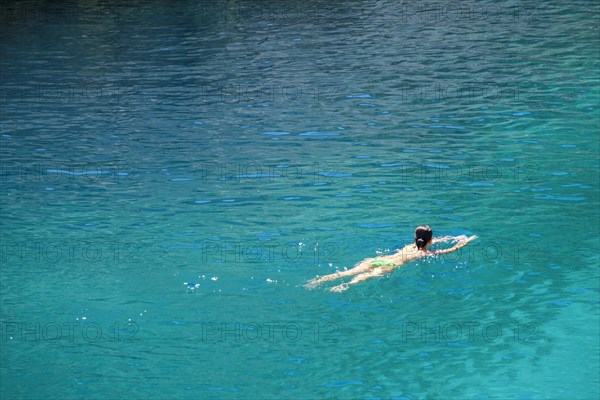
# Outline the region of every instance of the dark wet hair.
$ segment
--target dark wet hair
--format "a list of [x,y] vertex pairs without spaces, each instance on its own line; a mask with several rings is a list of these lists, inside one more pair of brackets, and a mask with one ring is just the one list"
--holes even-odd
[[425,225],[426,226],[420,226],[416,228],[415,233],[415,244],[419,250],[425,247],[432,239],[433,233],[429,226]]

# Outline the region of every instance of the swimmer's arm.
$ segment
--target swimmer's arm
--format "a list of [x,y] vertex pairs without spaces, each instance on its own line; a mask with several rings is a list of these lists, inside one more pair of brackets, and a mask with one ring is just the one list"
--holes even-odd
[[467,239],[467,236],[465,235],[460,235],[458,236],[446,236],[438,238],[433,238],[432,240],[432,244],[443,242],[454,241],[458,242],[463,240]]
[[452,252],[464,246],[469,242],[477,238],[478,237],[474,235],[472,236],[462,240],[452,247],[448,249],[438,250],[437,250],[430,252],[434,255],[444,254]]
[[455,237],[449,236],[443,236],[445,237],[433,238],[431,242],[433,244],[442,242],[446,242],[455,239]]

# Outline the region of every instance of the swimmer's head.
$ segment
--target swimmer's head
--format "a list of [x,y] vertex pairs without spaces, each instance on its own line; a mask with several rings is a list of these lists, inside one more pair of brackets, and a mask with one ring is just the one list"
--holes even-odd
[[415,236],[415,244],[418,249],[423,249],[431,242],[433,234],[429,226],[425,225],[426,226],[420,226],[416,228],[414,236]]

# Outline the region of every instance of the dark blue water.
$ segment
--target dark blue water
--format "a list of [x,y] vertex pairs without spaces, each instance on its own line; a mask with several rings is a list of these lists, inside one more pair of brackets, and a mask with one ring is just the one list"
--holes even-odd
[[[1,398],[213,398],[217,399],[280,398],[458,399],[471,398],[594,399],[599,395],[599,61],[598,2],[438,2],[418,4],[388,1],[308,2],[221,2],[51,3],[28,1],[2,3],[1,80],[1,380]],[[304,289],[306,280],[351,266],[366,257],[390,253],[411,240],[415,226],[428,223],[437,235],[477,234],[479,238],[459,253],[409,264],[387,276],[363,282],[342,293]]]

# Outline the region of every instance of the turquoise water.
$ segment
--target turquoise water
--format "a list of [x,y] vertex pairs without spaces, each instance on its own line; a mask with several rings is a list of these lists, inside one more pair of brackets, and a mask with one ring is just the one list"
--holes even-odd
[[[402,3],[388,1],[310,2],[140,2],[134,7],[105,2],[49,4],[32,1],[2,4],[1,95],[1,398],[57,398],[370,399],[466,398],[595,399],[599,394],[599,85],[598,2]],[[389,253],[411,240],[415,226],[428,223],[437,235],[477,234],[480,238],[458,253],[408,264],[386,277],[371,279],[340,293],[302,287],[308,279],[349,267],[366,257]]]

